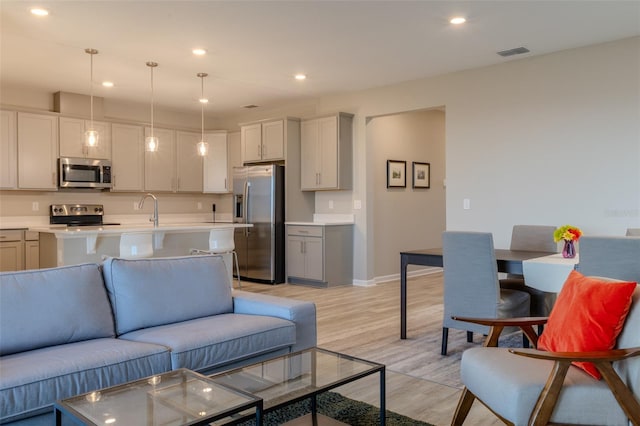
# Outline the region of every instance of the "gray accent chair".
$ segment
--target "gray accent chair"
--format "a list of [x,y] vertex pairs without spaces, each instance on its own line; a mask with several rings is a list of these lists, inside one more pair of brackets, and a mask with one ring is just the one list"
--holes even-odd
[[[567,425],[640,426],[640,285],[634,292],[632,304],[614,350],[582,353],[577,352],[565,353],[546,352],[533,349],[512,349],[492,347],[472,348],[464,352],[461,362],[461,378],[464,385],[451,425],[462,426],[474,401],[478,399],[505,423],[514,426]],[[457,318],[492,326],[488,346],[496,343],[501,330],[506,326],[519,325],[536,347],[538,337],[533,332],[532,325],[538,324],[533,317],[509,320],[485,320],[474,318]],[[572,361],[592,361],[603,376],[603,380],[596,380],[571,364]]]
[[455,316],[502,318],[529,316],[530,298],[529,293],[507,289],[499,289],[498,274],[492,233],[445,231],[443,235],[444,297],[444,311],[441,353],[444,357],[447,353],[448,331],[451,328],[467,331],[467,341],[472,342],[473,332],[487,334],[490,327],[456,320]]
[[587,236],[583,236],[580,240],[579,253],[579,262],[576,269],[584,275],[591,275],[607,277],[622,280],[640,282],[640,237]]
[[[557,244],[552,237],[556,227],[552,226],[538,225],[514,225],[512,231],[510,249],[515,250],[530,251],[549,252],[553,253],[557,252]],[[530,294],[531,300],[530,314],[533,316],[548,316],[555,302],[556,294],[543,291],[527,286],[523,276],[513,275],[509,275],[505,278],[499,280],[501,289],[508,289],[524,291]]]

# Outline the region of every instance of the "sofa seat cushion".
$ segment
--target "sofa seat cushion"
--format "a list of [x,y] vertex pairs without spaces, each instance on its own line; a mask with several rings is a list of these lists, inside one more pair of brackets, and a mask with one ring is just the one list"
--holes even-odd
[[0,359],[0,423],[11,418],[18,418],[52,410],[52,406],[55,401],[86,392],[119,384],[170,370],[170,357],[166,347],[150,344],[110,338],[104,338],[51,347],[5,356]]
[[117,334],[120,335],[140,329],[184,321],[233,311],[233,302],[226,268],[221,256],[187,256],[172,258],[156,258],[129,260],[109,257],[103,264],[103,275],[113,309]]
[[59,345],[97,338],[115,337],[115,333],[111,309],[99,265],[94,263],[47,269],[0,273],[1,294],[0,301],[0,355],[6,355],[55,345]]
[[[469,390],[498,414],[517,425],[527,425],[529,417],[540,393],[545,384],[554,364],[552,361],[534,359],[509,353],[507,348],[470,348],[463,353],[461,364],[461,378]],[[550,422],[564,424],[587,424],[628,426],[628,420],[605,382],[597,380],[576,367],[571,365]],[[487,380],[487,371],[491,371],[491,380]]]
[[171,365],[172,369],[183,368],[201,371],[294,345],[296,341],[296,327],[292,321],[268,316],[237,314],[222,314],[183,322],[139,330],[121,336],[120,338],[163,345],[171,350]]

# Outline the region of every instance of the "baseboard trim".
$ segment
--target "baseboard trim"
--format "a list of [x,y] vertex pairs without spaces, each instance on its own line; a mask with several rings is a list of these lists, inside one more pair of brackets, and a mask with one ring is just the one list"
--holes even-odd
[[[400,278],[400,273],[376,277],[370,280],[353,280],[353,286],[368,287],[387,282],[399,280]],[[410,278],[438,273],[442,271],[442,268],[438,267],[427,267],[408,272],[406,277]]]

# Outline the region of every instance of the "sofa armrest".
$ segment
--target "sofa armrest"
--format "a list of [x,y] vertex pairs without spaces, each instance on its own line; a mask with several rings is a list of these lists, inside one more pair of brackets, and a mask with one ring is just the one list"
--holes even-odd
[[313,347],[317,345],[316,311],[316,307],[313,302],[303,301],[293,299],[243,291],[239,290],[233,290],[233,297],[234,313],[243,314],[272,316],[289,320],[294,322],[296,326],[296,344],[292,347],[292,351],[297,351]]

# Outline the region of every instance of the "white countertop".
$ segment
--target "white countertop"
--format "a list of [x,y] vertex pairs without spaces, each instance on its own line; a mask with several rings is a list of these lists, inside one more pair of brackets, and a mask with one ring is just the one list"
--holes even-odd
[[313,221],[295,221],[285,222],[286,225],[313,226],[321,226],[344,225],[354,225],[354,214],[323,214],[317,213],[313,215]]
[[118,235],[127,232],[149,232],[160,233],[169,232],[173,233],[178,232],[183,232],[206,231],[217,228],[223,228],[252,227],[252,224],[224,223],[217,222],[215,223],[172,223],[164,224],[160,223],[158,227],[154,227],[152,223],[146,224],[127,224],[117,225],[68,227],[64,225],[56,225],[29,227],[30,231],[53,234],[58,238],[73,238],[96,234],[103,235]]

